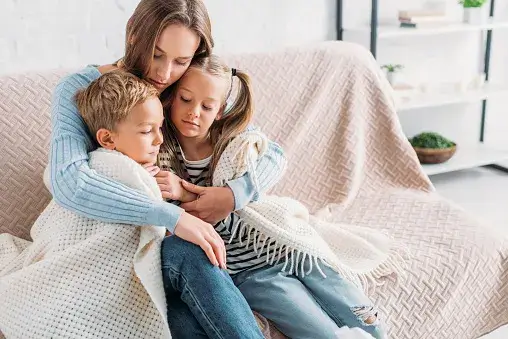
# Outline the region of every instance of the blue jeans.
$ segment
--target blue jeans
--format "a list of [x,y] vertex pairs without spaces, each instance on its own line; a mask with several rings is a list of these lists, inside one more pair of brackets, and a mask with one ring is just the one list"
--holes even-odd
[[[324,265],[320,265],[327,278],[323,277],[315,267],[309,275],[301,277],[290,274],[281,271],[283,264],[268,266],[255,270],[243,272],[234,276],[233,280],[240,290],[253,310],[273,321],[279,330],[292,339],[338,338],[337,332],[340,327],[360,328],[378,339],[386,336],[379,320],[377,311],[370,300],[363,292],[350,282],[341,278],[339,274]],[[306,273],[309,267],[305,267]]]
[[229,339],[255,339],[264,338],[259,328],[252,312],[245,299],[235,285],[227,272],[211,264],[204,252],[201,248],[176,236],[170,236],[163,240],[161,252],[162,268],[162,273],[168,308],[168,321],[173,338],[177,339],[196,338]]

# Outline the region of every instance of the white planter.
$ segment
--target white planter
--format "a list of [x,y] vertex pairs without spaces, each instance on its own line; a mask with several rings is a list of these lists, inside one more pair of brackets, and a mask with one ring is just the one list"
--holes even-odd
[[388,81],[392,86],[396,84],[397,84],[398,78],[398,72],[386,72],[386,76]]
[[488,15],[487,10],[487,6],[481,6],[483,7],[471,8],[464,8],[463,17],[463,22],[469,24],[483,24],[487,21]]

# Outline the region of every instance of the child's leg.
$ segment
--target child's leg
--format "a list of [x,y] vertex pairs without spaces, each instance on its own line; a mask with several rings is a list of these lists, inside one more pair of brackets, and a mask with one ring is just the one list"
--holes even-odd
[[327,338],[336,338],[335,332],[340,329],[321,308],[303,284],[296,278],[281,271],[282,265],[275,265],[251,271],[244,272],[234,276],[233,280],[245,297],[251,308],[275,323],[278,329],[287,336],[294,339]]
[[167,304],[167,318],[171,334],[173,338],[182,339],[204,339],[209,338],[205,331],[194,315],[189,307],[181,298],[181,294],[170,287],[166,285],[165,289]]
[[162,273],[165,292],[168,299],[168,319],[171,331],[175,333],[174,338],[199,338],[204,337],[220,339],[233,338],[242,338],[259,339],[264,337],[248,304],[227,273],[211,264],[203,250],[198,246],[174,236],[170,236],[163,240],[161,251]]
[[298,278],[312,294],[322,308],[335,322],[339,326],[358,327],[369,333],[378,339],[386,337],[383,327],[378,317],[378,311],[364,292],[349,281],[342,278],[338,273],[327,267],[321,264],[321,268],[327,277],[325,278],[315,269],[308,275]]

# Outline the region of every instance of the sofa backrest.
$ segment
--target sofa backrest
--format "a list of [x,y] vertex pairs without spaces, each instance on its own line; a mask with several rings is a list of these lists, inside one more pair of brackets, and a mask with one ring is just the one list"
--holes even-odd
[[42,73],[31,73],[0,77],[0,234],[6,232],[28,240],[30,227],[39,214],[49,201],[51,197],[44,185],[42,179],[43,172],[47,163],[51,128],[50,115],[50,106],[52,91],[60,78],[68,72],[62,70]]
[[[297,47],[275,52],[224,56],[230,66],[246,71],[252,78],[256,106],[253,124],[282,146],[288,161],[288,170],[273,192],[279,195],[294,197],[314,211],[331,202],[341,203],[348,197],[357,194],[356,190],[383,190],[393,186],[430,189],[431,184],[423,173],[416,157],[400,128],[387,84],[371,54],[360,46],[343,42],[325,42],[313,46]],[[43,183],[42,176],[48,157],[50,129],[50,104],[52,90],[60,78],[69,71],[57,70],[52,72],[0,77],[0,233],[8,232],[29,240],[29,231],[34,221],[49,201],[50,195]]]

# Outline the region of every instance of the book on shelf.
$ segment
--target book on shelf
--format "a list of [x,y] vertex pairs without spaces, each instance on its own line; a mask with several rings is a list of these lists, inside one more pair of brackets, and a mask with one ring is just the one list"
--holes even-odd
[[438,11],[420,10],[414,10],[410,11],[406,10],[401,10],[398,14],[398,18],[400,23],[400,27],[415,28],[422,26],[430,26],[447,22],[448,20],[446,13]]
[[445,22],[449,19],[445,16],[439,16],[419,17],[400,17],[399,15],[399,21],[401,22],[418,24],[431,23],[438,23]]
[[407,23],[401,22],[400,25],[401,28],[417,28],[418,26],[417,24],[411,23]]
[[423,19],[433,17],[446,17],[446,13],[442,11],[424,10],[399,10],[398,14],[399,18],[421,18]]
[[403,28],[410,28],[435,27],[441,25],[446,22],[438,22],[420,23],[414,23],[402,21],[400,23],[400,27]]

